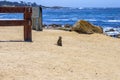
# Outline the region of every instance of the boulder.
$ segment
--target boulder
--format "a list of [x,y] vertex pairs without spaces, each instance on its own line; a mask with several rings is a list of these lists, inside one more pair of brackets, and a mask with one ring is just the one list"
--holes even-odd
[[65,24],[64,27],[67,28],[71,28],[73,26],[69,24]]
[[114,32],[116,30],[112,29],[110,29],[106,31],[104,32]]
[[103,29],[101,27],[95,26],[88,22],[83,20],[78,21],[74,26],[73,25],[72,31],[75,31],[79,33],[89,34],[98,33],[103,33]]
[[63,25],[57,24],[51,24],[48,26],[52,26],[53,28],[60,27]]

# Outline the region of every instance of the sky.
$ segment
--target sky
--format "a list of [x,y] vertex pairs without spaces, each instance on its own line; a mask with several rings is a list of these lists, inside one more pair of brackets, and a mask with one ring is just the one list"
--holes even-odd
[[120,7],[120,0],[6,0],[9,1],[16,1],[20,2],[18,1],[32,2],[36,2],[38,4],[45,6],[56,6],[71,7],[79,8],[82,7]]

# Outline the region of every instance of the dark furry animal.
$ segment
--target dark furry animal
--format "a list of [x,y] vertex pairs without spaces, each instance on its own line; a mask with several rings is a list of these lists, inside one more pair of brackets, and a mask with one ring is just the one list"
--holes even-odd
[[59,38],[57,42],[58,47],[59,46],[62,46],[62,37],[60,35]]

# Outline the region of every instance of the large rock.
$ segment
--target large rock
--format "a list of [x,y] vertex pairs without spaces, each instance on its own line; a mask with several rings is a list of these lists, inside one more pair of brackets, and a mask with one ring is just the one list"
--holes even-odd
[[79,21],[73,26],[72,31],[75,31],[79,33],[89,34],[96,33],[103,33],[103,29],[101,27],[95,26],[86,21],[82,20]]

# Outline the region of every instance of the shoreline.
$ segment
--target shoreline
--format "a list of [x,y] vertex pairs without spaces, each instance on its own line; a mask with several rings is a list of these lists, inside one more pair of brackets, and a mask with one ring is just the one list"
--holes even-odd
[[[116,28],[117,27],[113,28],[115,27],[100,27],[103,28],[103,33],[104,35],[116,38],[120,38],[120,27]],[[71,31],[71,29],[74,25],[67,24],[63,25],[59,24],[50,24],[46,25],[48,24],[43,24],[43,29],[49,29],[60,30]]]

